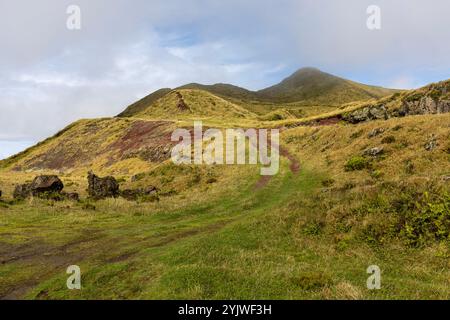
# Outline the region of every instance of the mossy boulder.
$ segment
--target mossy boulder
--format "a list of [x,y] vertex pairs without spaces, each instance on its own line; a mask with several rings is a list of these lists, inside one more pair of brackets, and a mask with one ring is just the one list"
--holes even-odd
[[88,174],[88,193],[91,198],[97,199],[101,199],[111,197],[117,197],[119,194],[119,185],[117,181],[113,176],[109,176],[102,178],[96,176],[91,170]]
[[24,199],[31,196],[42,197],[40,196],[51,194],[60,194],[64,186],[61,180],[55,175],[42,175],[34,178],[32,182],[16,186],[13,195],[14,199]]

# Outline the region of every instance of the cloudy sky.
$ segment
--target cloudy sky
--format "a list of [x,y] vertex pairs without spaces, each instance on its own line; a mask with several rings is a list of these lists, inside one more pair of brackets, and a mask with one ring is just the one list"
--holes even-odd
[[[211,83],[226,82],[252,89],[259,89],[274,84],[300,67],[313,66],[325,71],[360,82],[398,88],[413,88],[432,82],[450,78],[450,0],[272,0],[197,0],[69,0],[0,0],[0,158],[10,155],[54,133],[76,119],[116,115],[132,102],[161,87],[174,87],[191,82]],[[369,30],[365,24],[368,17],[366,10],[369,5],[378,5],[381,10],[381,30]],[[69,30],[66,26],[68,5],[77,5],[81,10],[81,30]]]

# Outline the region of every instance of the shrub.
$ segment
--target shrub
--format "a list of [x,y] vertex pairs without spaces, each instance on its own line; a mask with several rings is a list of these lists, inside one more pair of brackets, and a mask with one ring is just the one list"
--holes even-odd
[[65,198],[62,194],[58,192],[54,192],[48,191],[49,192],[44,192],[37,195],[37,197],[42,199],[54,201],[63,201]]
[[370,161],[365,158],[361,156],[354,156],[350,159],[349,159],[345,165],[345,170],[348,171],[362,170],[369,167],[370,165]]
[[321,232],[325,224],[319,221],[310,221],[312,222],[308,222],[303,228],[303,233],[307,235],[319,235]]
[[381,223],[378,224],[370,224],[365,227],[362,231],[362,235],[364,240],[368,243],[372,245],[382,245],[388,235],[388,234],[386,226]]
[[412,246],[421,246],[428,242],[433,240],[438,241],[450,239],[450,195],[446,194],[437,196],[433,199],[426,191],[420,201],[415,203],[413,210],[407,210],[403,212],[403,223],[401,226],[401,233],[406,239],[408,244]]
[[370,174],[372,178],[377,179],[381,178],[383,174],[380,170],[372,170]]
[[420,100],[423,96],[422,94],[418,93],[414,93],[409,95],[408,95],[402,100],[405,102],[414,102]]

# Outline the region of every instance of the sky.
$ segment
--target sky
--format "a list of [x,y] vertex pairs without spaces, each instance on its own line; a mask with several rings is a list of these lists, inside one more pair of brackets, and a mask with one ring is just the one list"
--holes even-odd
[[[315,67],[329,73],[363,83],[394,88],[416,88],[426,84],[450,78],[450,0],[272,0],[182,0],[69,0],[0,0],[0,158],[5,158],[53,134],[77,119],[113,116],[119,113],[129,104],[162,87],[173,87],[192,82],[208,84],[220,82],[230,83],[255,90],[275,84],[301,67]],[[81,27],[78,31],[67,29],[67,20],[72,16],[66,12],[70,4],[80,7]],[[366,10],[371,4],[380,7],[380,29],[370,30],[365,23],[370,15]]]

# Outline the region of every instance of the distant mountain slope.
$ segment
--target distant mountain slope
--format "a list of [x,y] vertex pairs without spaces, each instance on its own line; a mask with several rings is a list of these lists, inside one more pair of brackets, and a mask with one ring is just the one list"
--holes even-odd
[[242,107],[208,92],[202,90],[182,89],[178,89],[172,91],[156,101],[151,105],[135,115],[137,117],[153,119],[168,119],[175,120],[197,118],[209,118],[213,117],[218,119],[237,118],[255,118],[256,115]]
[[242,100],[258,100],[258,96],[257,93],[240,87],[229,84],[224,84],[222,83],[210,85],[204,85],[195,83],[191,83],[177,88],[178,89],[194,89],[203,90],[222,97],[237,99]]
[[[367,101],[384,97],[399,91],[385,88],[361,84],[326,73],[314,68],[302,68],[278,84],[259,91],[252,91],[236,86],[222,83],[211,85],[192,83],[176,88],[176,90],[192,89],[205,91],[243,107],[250,111],[263,115],[279,108],[289,107],[290,111],[305,107],[337,107],[347,103],[358,101]],[[160,89],[129,106],[119,117],[132,117],[146,109],[162,97],[171,92],[171,89]]]
[[278,84],[268,88],[258,91],[257,96],[262,100],[267,100],[281,102],[290,102],[303,101],[307,104],[330,105],[334,105],[348,103],[354,101],[362,101],[372,99],[377,99],[392,94],[396,90],[387,89],[380,87],[370,86],[358,83],[331,75],[314,68],[304,68],[299,70]]
[[118,117],[130,117],[140,112],[152,104],[157,100],[165,95],[171,91],[171,89],[169,88],[164,88],[156,91],[152,93],[132,104],[126,108],[123,112],[118,115]]

